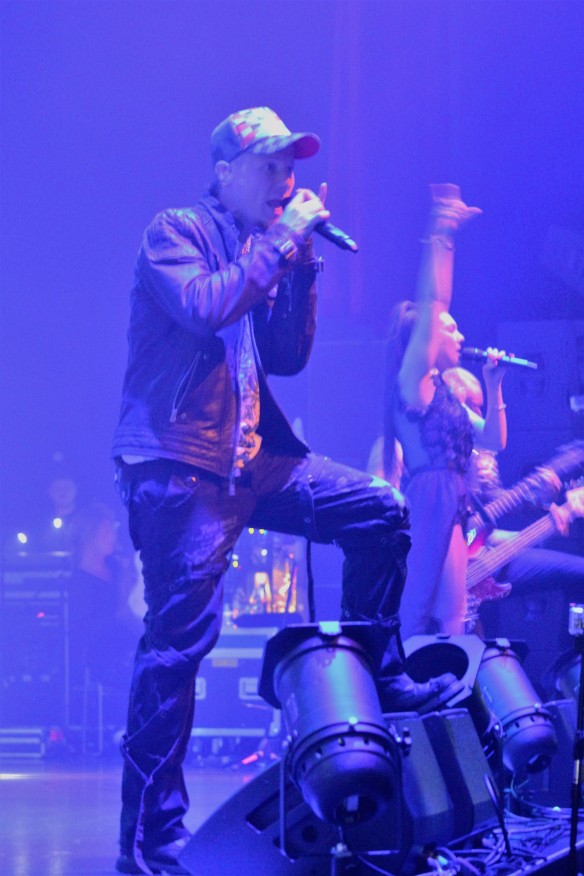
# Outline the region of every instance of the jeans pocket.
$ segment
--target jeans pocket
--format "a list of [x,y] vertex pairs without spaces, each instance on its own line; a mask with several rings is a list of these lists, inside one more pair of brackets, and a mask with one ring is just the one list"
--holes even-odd
[[165,478],[152,478],[140,482],[135,485],[132,495],[132,501],[141,506],[145,506],[151,511],[170,510],[178,510],[190,500],[196,493],[200,484],[200,480],[197,474],[193,473],[188,474],[171,471]]

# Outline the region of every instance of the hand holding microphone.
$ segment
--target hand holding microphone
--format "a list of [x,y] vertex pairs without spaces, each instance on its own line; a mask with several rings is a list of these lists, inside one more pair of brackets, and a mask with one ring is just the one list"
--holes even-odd
[[496,348],[488,347],[486,351],[482,370],[483,378],[487,387],[490,386],[494,389],[500,386],[502,382],[506,372],[504,359],[510,360],[512,358],[507,356],[504,350],[499,350]]
[[318,196],[308,189],[299,189],[292,198],[286,199],[283,203],[285,208],[280,221],[288,225],[291,230],[306,239],[313,231],[341,248],[354,252],[358,252],[358,246],[347,234],[328,221],[330,213],[324,205],[327,192],[327,183],[322,183],[319,188]]
[[324,183],[320,185],[318,195],[306,188],[298,188],[293,196],[283,201],[284,211],[279,221],[287,225],[293,233],[305,239],[309,236],[316,224],[329,218],[330,214],[325,205],[327,190],[327,185]]
[[467,361],[485,363],[489,358],[490,352],[497,352],[497,361],[506,366],[510,366],[534,370],[538,370],[538,364],[528,360],[511,355],[507,355],[503,352],[495,351],[491,348],[484,350],[474,347],[466,347],[461,350],[460,355],[462,359]]

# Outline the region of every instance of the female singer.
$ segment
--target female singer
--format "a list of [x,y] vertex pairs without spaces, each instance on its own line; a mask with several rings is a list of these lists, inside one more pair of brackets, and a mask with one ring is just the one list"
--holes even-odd
[[452,635],[463,633],[466,602],[465,580],[467,559],[464,525],[467,506],[467,474],[474,440],[486,449],[501,450],[506,444],[506,419],[501,387],[504,369],[497,361],[505,353],[490,349],[483,373],[487,394],[487,407],[484,419],[461,404],[442,379],[442,371],[458,364],[463,337],[449,311],[451,301],[455,235],[461,226],[482,211],[466,206],[456,185],[431,186],[433,204],[427,233],[423,242],[423,254],[415,302],[400,302],[394,313],[388,347],[385,397],[384,470],[386,478],[395,480],[396,448],[401,445],[405,473],[405,493],[410,503],[412,547],[408,559],[408,575],[401,606],[403,639],[415,634],[443,633]]

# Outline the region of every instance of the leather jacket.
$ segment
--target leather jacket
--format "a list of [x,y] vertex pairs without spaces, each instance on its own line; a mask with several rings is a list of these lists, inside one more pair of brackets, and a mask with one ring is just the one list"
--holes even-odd
[[[296,259],[287,261],[279,251],[292,236],[287,226],[277,223],[254,240],[251,252],[241,256],[236,223],[213,194],[208,194],[193,208],[167,210],[157,215],[145,232],[137,260],[131,299],[128,363],[124,381],[120,419],[114,436],[113,455],[176,459],[228,478],[233,472],[240,414],[238,382],[239,360],[244,321],[251,318],[254,349],[260,389],[260,421],[258,431],[266,447],[304,457],[309,449],[296,437],[269,390],[265,374],[290,375],[297,373],[306,365],[313,345],[316,319],[316,264],[309,245],[302,246]],[[275,300],[267,294],[278,285]]]

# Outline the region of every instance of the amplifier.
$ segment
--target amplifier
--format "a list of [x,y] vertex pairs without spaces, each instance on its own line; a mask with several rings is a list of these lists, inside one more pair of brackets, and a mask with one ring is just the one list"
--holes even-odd
[[234,629],[222,634],[212,652],[202,661],[196,683],[195,696],[195,717],[192,737],[254,737],[261,738],[278,736],[280,729],[280,711],[269,706],[257,692],[263,661],[264,647],[268,640],[279,631],[275,628]]
[[43,727],[1,727],[0,732],[0,759],[12,758],[19,759],[35,759],[44,757],[46,750],[46,732]]
[[67,630],[67,585],[70,574],[68,555],[53,553],[40,555],[22,555],[8,558],[2,569],[0,581],[0,683],[2,687],[2,701],[0,705],[0,727],[23,727],[57,725],[63,726],[67,723],[68,701]]

